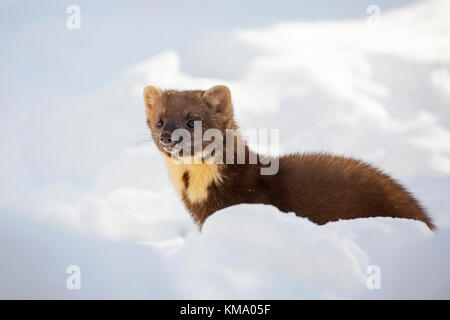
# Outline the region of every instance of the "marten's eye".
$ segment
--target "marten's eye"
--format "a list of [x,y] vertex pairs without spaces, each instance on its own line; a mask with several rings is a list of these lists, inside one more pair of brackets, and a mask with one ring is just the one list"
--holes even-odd
[[187,122],[186,126],[189,128],[193,129],[195,124],[194,121],[195,120],[191,120]]
[[160,119],[159,120],[157,124],[158,127],[162,127],[164,122],[162,121],[164,120]]

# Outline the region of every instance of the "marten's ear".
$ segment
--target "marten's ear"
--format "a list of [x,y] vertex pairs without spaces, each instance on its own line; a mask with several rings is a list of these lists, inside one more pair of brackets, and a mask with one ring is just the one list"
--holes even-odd
[[144,102],[145,104],[147,109],[149,110],[153,109],[158,102],[162,95],[162,90],[156,87],[152,86],[149,85],[144,88],[143,95]]
[[232,112],[231,98],[231,94],[230,90],[227,86],[221,85],[216,85],[203,93],[203,98],[207,103],[215,112],[222,113],[228,113]]

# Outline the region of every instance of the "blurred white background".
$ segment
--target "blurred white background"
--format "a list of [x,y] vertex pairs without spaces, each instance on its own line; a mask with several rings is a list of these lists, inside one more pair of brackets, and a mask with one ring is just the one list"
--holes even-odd
[[[450,298],[450,231],[450,4],[447,0],[404,1],[277,1],[228,1],[221,4],[209,1],[130,1],[118,3],[83,1],[42,1],[0,0],[0,150],[0,298]],[[419,222],[394,219],[371,219],[332,223],[322,227],[266,206],[239,206],[221,211],[208,220],[200,234],[173,191],[161,158],[150,140],[140,91],[148,84],[181,89],[205,89],[216,84],[227,84],[232,91],[236,117],[242,128],[280,129],[281,152],[324,151],[358,157],[386,171],[406,185],[424,204],[440,229],[434,236]],[[79,265],[83,276],[81,291],[71,291],[65,287],[67,265]],[[366,267],[371,264],[379,265],[383,275],[382,290],[366,289]],[[81,29],[68,30],[66,8],[77,4],[81,11]]]

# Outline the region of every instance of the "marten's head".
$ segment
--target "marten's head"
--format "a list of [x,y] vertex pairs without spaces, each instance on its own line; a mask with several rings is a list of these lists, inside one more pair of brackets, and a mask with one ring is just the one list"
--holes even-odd
[[[233,112],[231,100],[231,93],[228,87],[221,85],[217,85],[205,91],[199,90],[188,91],[166,90],[162,90],[153,86],[148,86],[144,88],[143,96],[146,107],[146,111],[147,123],[151,131],[153,140],[160,151],[169,156],[174,152],[173,148],[181,143],[188,145],[191,150],[191,155],[195,154],[195,150],[194,135],[194,129],[202,128],[202,135],[206,130],[214,128],[219,130],[224,137],[226,129],[234,129]],[[191,134],[181,136],[173,135],[175,129],[183,129]],[[200,141],[203,149],[210,142],[204,141]]]

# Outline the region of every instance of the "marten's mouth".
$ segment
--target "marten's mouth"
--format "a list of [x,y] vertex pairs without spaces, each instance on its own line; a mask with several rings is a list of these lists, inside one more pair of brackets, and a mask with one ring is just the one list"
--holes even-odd
[[163,152],[166,152],[164,153],[171,155],[169,154],[174,154],[178,153],[179,149],[180,148],[175,148],[175,146],[171,145],[166,145],[162,144],[160,145]]
[[183,156],[183,147],[179,144],[165,144],[161,143],[160,146],[161,151],[167,155],[168,156],[177,158]]
[[169,157],[176,158],[181,158],[185,156],[193,156],[197,154],[203,154],[203,147],[201,144],[198,148],[198,151],[194,146],[190,144],[186,144],[186,145],[178,143],[179,144],[166,144],[160,143],[159,145],[160,149],[163,153]]

